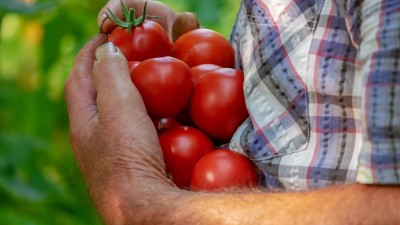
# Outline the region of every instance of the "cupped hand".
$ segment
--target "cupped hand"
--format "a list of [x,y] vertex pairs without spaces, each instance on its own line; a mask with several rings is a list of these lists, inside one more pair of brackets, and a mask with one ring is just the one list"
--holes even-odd
[[[123,207],[126,198],[138,205],[146,205],[146,199],[131,195],[151,194],[170,188],[174,189],[174,185],[166,178],[165,167],[155,128],[147,113],[140,94],[131,82],[126,60],[120,51],[110,42],[105,43],[106,35],[100,33],[82,49],[77,57],[71,73],[66,82],[65,89],[66,101],[69,115],[71,144],[75,157],[87,183],[95,204],[100,211],[102,215],[109,215],[105,211],[115,208]],[[109,221],[127,217],[123,215],[113,215],[105,220]]]

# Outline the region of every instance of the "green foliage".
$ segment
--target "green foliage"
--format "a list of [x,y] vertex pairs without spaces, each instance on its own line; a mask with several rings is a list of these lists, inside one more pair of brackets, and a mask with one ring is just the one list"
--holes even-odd
[[[0,0],[0,200],[0,225],[43,225],[54,224],[61,225],[100,224],[100,220],[91,204],[83,181],[74,161],[69,142],[68,118],[63,97],[64,82],[73,65],[76,54],[85,43],[98,32],[97,23],[97,14],[107,1],[81,0],[40,0],[34,1]],[[177,11],[191,11],[196,12],[203,26],[216,30],[228,37],[239,2],[234,0],[165,0],[164,2]],[[34,2],[29,4],[21,2]]]
[[235,20],[237,11],[239,8],[240,0],[161,0],[165,3],[170,6],[174,9],[179,12],[186,11],[194,12],[198,16],[201,26],[204,27],[215,30],[222,34],[227,38],[229,37],[232,28]]
[[48,10],[54,6],[53,2],[47,2],[32,4],[28,5],[18,1],[12,0],[0,0],[0,13],[14,12],[22,14],[31,14],[41,12],[47,10]]

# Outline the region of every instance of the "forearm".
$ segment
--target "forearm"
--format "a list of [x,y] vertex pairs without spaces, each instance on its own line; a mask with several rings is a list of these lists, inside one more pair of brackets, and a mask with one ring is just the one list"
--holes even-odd
[[[140,195],[147,196],[148,201],[158,200],[150,203],[151,207],[140,211],[135,211],[135,206],[138,210],[140,206],[134,204],[133,199],[137,199],[137,194],[127,197],[123,197],[124,203],[119,204],[124,207],[117,208],[116,212],[106,211],[111,218],[115,215],[123,215],[125,223],[114,223],[118,224],[135,224],[129,219],[136,218],[142,218],[141,224],[264,224],[325,224],[330,225],[355,224],[359,225],[400,224],[400,215],[397,208],[397,204],[400,200],[400,189],[393,187],[368,186],[357,184],[338,186],[309,192],[295,193],[270,193],[258,191],[251,191],[215,193],[198,193],[168,188],[168,191],[152,190],[156,192]],[[106,197],[111,200],[111,196]]]
[[[305,224],[309,225],[316,224],[338,225],[347,224],[369,224],[373,225],[384,224],[400,224],[400,216],[396,206],[400,199],[400,189],[393,187],[377,187],[354,184],[352,185],[340,186],[323,189],[316,191],[300,193],[267,193],[227,194],[194,194],[186,199],[184,203],[191,202],[191,207],[180,210],[173,210],[180,212],[186,209],[188,215],[194,215],[194,222],[202,221],[202,223],[184,223],[187,224]],[[186,204],[178,204],[183,207]]]

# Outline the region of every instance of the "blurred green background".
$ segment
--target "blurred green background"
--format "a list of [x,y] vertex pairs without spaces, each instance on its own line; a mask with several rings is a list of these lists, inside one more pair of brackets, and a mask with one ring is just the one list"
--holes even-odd
[[[98,33],[97,22],[97,14],[107,1],[103,0],[0,0],[0,225],[64,225],[71,224],[78,225],[101,224],[88,196],[83,182],[72,155],[68,134],[69,124],[63,97],[64,82],[72,67],[77,52],[91,37]],[[177,11],[189,11],[196,12],[202,26],[216,30],[228,38],[239,6],[239,0],[165,0],[164,2]]]

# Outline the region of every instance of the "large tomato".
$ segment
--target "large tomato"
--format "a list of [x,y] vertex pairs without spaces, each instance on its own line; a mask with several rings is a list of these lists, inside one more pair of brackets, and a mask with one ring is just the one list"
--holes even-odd
[[248,115],[248,112],[245,103],[243,88],[244,74],[239,70],[227,68],[222,68],[207,73],[207,75],[198,80],[192,96],[189,108],[190,115],[194,123],[202,130],[213,138],[223,141],[228,141],[239,126],[245,119]]
[[148,114],[153,117],[162,118],[174,117],[184,110],[190,99],[194,87],[190,68],[186,64],[179,60],[172,57],[165,57],[148,59],[142,62],[133,69],[131,76],[132,81],[140,93],[144,101]]
[[142,61],[147,59],[156,57],[169,56],[171,53],[172,43],[169,38],[165,30],[157,23],[149,20],[145,20],[142,24],[133,28],[130,33],[127,29],[120,27],[115,28],[110,34],[108,40],[116,45],[120,49],[127,59],[129,61]]
[[191,67],[202,64],[213,64],[228,68],[233,68],[235,59],[234,56],[234,49],[226,38],[220,34],[212,30],[208,29],[196,29],[186,33],[179,37],[173,45],[172,50],[172,56],[177,58],[187,63]]
[[257,185],[258,179],[255,165],[246,157],[239,153],[226,149],[217,149],[207,154],[201,159],[198,162],[194,167],[191,179],[191,190],[196,191],[204,190],[207,191],[214,191],[223,189],[236,188],[253,187]]
[[159,136],[159,140],[163,153],[167,171],[172,177],[173,182],[180,188],[188,188],[190,183],[190,179],[194,165],[207,153],[214,150],[214,144],[207,136],[196,128],[184,126],[180,126],[164,133]]

